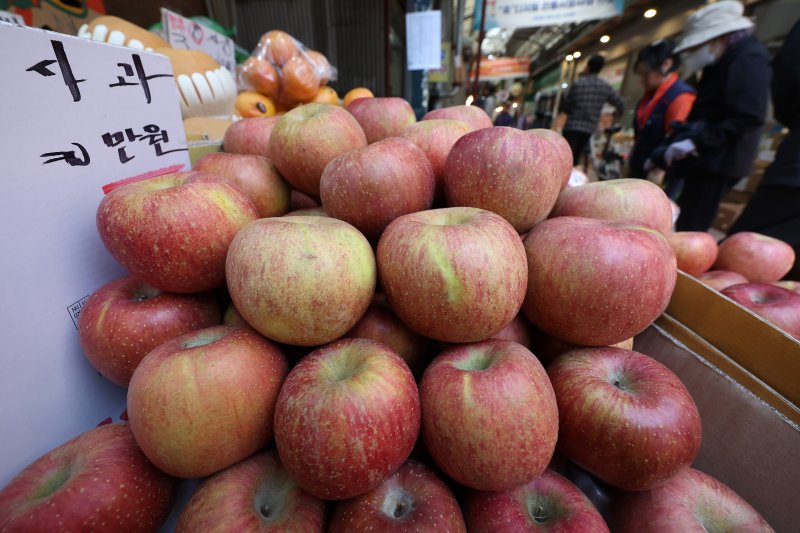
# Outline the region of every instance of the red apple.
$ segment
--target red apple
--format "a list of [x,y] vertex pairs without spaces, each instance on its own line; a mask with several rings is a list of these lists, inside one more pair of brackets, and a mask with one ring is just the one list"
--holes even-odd
[[323,533],[325,529],[325,503],[302,490],[281,465],[275,450],[259,453],[205,480],[193,495],[181,513],[175,533],[189,533],[234,531],[268,533]]
[[730,286],[750,282],[743,276],[735,272],[720,270],[712,270],[698,275],[697,278],[699,281],[715,290],[720,291]]
[[468,123],[473,131],[480,129],[493,127],[492,121],[488,114],[478,106],[457,105],[430,111],[423,116],[422,120],[442,119],[451,120],[459,120]]
[[396,97],[375,97],[356,99],[349,104],[346,109],[357,120],[364,133],[369,144],[391,137],[397,137],[409,126],[417,122],[414,111],[408,102],[402,98]]
[[494,127],[475,131],[464,136],[455,143],[448,156],[445,166],[443,183],[448,205],[476,207],[494,212],[505,218],[520,233],[527,232],[535,225],[545,219],[556,201],[562,184],[558,155],[548,140],[513,128],[503,127]]
[[[540,361],[546,367],[561,355],[573,350],[582,348],[582,346],[577,345],[560,340],[535,329],[532,341],[532,350]],[[634,338],[630,338],[609,346],[629,350],[633,350]]]
[[223,325],[231,326],[240,327],[244,326],[249,327],[249,326],[235,307],[231,302],[227,308],[224,314],[223,319]]
[[559,174],[562,178],[561,190],[565,189],[568,185],[573,168],[573,154],[570,145],[562,135],[552,130],[546,129],[533,129],[528,131],[529,134],[540,136],[550,142],[557,155],[557,160],[560,162],[559,167]]
[[85,355],[96,369],[105,377],[117,385],[127,387],[133,372],[144,356],[164,342],[192,331],[220,324],[220,311],[212,295],[208,294],[186,295],[165,293],[131,277],[127,276],[106,284],[92,295],[83,306],[78,323],[80,343]]
[[689,393],[678,377],[662,364],[643,354],[618,348],[579,348],[561,356],[547,368],[558,404],[559,426],[558,446],[560,450],[578,465],[607,483],[619,488],[636,491],[649,490],[662,484],[680,470],[693,462],[699,451],[701,439],[701,422],[697,408]]
[[388,304],[384,295],[376,294],[366,312],[356,325],[347,333],[346,337],[370,339],[383,344],[390,348],[400,356],[409,366],[413,370],[418,369],[425,357],[428,340],[413,331],[400,320],[392,311]]
[[316,207],[312,207],[301,209],[296,210],[285,214],[284,216],[318,216],[327,217],[328,215],[325,211],[320,205]]
[[164,343],[145,357],[133,375],[128,392],[128,413],[133,433],[143,452],[158,468],[175,476],[187,478],[204,477],[235,464],[265,446],[273,437],[273,414],[279,390],[288,370],[286,359],[275,345],[248,329],[225,326],[219,326],[193,332]]
[[715,238],[707,232],[675,232],[667,235],[670,243],[676,255],[677,265],[679,269],[695,277],[709,270],[716,260],[718,251],[718,246]]
[[720,292],[774,325],[800,340],[800,294],[794,292],[787,289],[770,284],[754,283],[747,283],[727,287]]
[[[435,181],[431,166],[425,154],[413,143],[403,138],[393,137],[376,142],[363,148],[353,150],[334,159],[325,168],[320,183],[320,193],[324,209],[331,216],[350,223],[372,240],[377,240],[388,224],[399,216],[429,209],[434,201]],[[351,106],[364,102],[372,102],[371,98],[354,100]]]
[[550,214],[550,218],[565,216],[573,216],[615,221],[630,221],[651,226],[665,234],[670,234],[672,227],[672,213],[668,198],[660,187],[649,181],[640,179],[619,179],[615,180],[588,183],[577,187],[569,187],[561,192]]
[[111,254],[135,277],[152,286],[169,292],[190,293],[206,291],[222,284],[225,280],[225,259],[229,245],[238,231],[257,217],[256,209],[247,197],[234,186],[220,178],[202,172],[179,172],[132,183],[116,188],[103,198],[98,208],[96,222],[101,239]]
[[750,232],[741,232],[733,235],[724,240],[719,246],[719,253],[714,268],[736,272],[746,277],[751,283],[771,283],[779,280],[790,271],[795,261],[795,252],[790,245],[780,240],[761,234]]
[[403,131],[401,136],[416,144],[427,156],[431,164],[437,184],[437,197],[444,197],[443,182],[443,177],[446,159],[453,145],[462,137],[473,130],[467,123],[459,120],[424,120],[410,126]]
[[773,283],[773,285],[784,288],[791,291],[800,293],[800,282],[796,281],[784,280],[782,281],[778,281]]
[[649,491],[632,494],[618,500],[611,522],[615,532],[624,533],[699,533],[704,532],[775,533],[755,509],[731,489],[711,476],[691,468],[685,468],[660,487]]
[[280,216],[288,212],[290,201],[290,190],[288,185],[278,173],[274,165],[264,157],[254,155],[242,154],[210,153],[199,159],[194,166],[194,170],[208,172],[224,178],[238,187],[251,201],[256,208],[259,218]]
[[271,132],[281,118],[280,116],[245,118],[235,122],[228,127],[223,138],[223,150],[228,153],[248,154],[257,155],[269,158],[269,147]]
[[567,479],[547,468],[541,476],[523,485],[504,492],[474,492],[468,498],[465,507],[466,522],[471,533],[517,533],[521,532],[562,533],[609,533],[608,527],[598,511],[584,494]]
[[272,131],[269,148],[271,157],[282,176],[295,188],[303,192],[318,196],[320,179],[326,165],[335,158],[347,152],[368,145],[363,131],[353,116],[343,109],[329,104],[311,103],[296,108],[285,114]]
[[364,533],[378,531],[385,533],[402,533],[414,531],[438,531],[450,533],[467,533],[460,507],[449,488],[429,469],[421,463],[414,461],[408,461],[395,472],[370,491],[355,498],[338,503],[332,516],[328,529],[328,533]]
[[491,337],[508,325],[517,313],[524,297],[527,269],[523,246],[513,228],[497,214],[473,208],[447,208],[415,213],[398,218],[387,227],[378,245],[378,264],[382,285],[392,310],[412,329],[423,336],[446,342],[473,342]]
[[529,349],[531,346],[531,336],[530,325],[523,315],[518,314],[508,325],[499,332],[491,337],[493,339],[510,341],[515,342]]
[[386,346],[367,339],[344,339],[320,348],[304,358],[292,369],[280,393],[275,413],[275,438],[280,457],[287,470],[307,492],[324,499],[347,499],[369,491],[400,466],[408,457],[418,436],[420,421],[419,394],[412,374],[401,358]]
[[46,454],[27,467],[0,492],[0,532],[43,532],[90,531],[102,533],[157,531],[169,512],[177,486],[176,480],[155,468],[139,450],[127,423],[118,423],[100,426],[84,433]]
[[246,321],[263,335],[283,343],[305,346],[321,345],[339,338],[352,328],[365,312],[372,298],[376,281],[376,268],[373,252],[366,238],[353,227],[338,219],[316,216],[298,216],[263,219],[250,224],[237,235],[230,248],[227,261],[228,288],[233,302]]
[[319,201],[306,194],[296,190],[292,190],[291,192],[290,211],[294,211],[309,208],[320,207]]
[[528,289],[523,309],[527,317],[537,328],[563,341],[582,346],[605,346],[621,342],[641,332],[663,312],[669,302],[677,277],[675,256],[665,236],[659,231],[631,222],[616,222],[576,217],[558,217],[541,223],[531,231],[524,242],[529,266]]
[[505,491],[526,483],[542,473],[552,457],[558,432],[558,415],[555,396],[544,369],[536,357],[521,345],[509,341],[489,340],[450,349],[437,356],[426,370],[420,383],[423,435],[427,448],[436,462],[448,476],[467,487],[487,491]]

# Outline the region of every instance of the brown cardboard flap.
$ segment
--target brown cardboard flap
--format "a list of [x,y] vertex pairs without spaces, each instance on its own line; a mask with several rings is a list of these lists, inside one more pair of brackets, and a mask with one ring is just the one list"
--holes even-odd
[[692,333],[682,334],[679,329],[676,338],[670,338],[664,329],[654,325],[636,338],[635,349],[650,356],[664,364],[677,374],[692,395],[701,416],[703,435],[700,452],[693,466],[719,479],[749,502],[779,532],[798,531],[797,511],[800,504],[800,428],[703,357],[689,349],[684,341],[691,341]]
[[750,311],[686,274],[680,271],[676,287],[666,312],[693,331],[794,404],[800,407],[800,342]]

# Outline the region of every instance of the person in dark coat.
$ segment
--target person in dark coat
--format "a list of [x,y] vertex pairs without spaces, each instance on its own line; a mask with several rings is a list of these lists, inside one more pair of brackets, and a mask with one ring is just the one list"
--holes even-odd
[[736,182],[750,174],[756,156],[767,111],[770,73],[768,53],[753,34],[753,22],[743,16],[743,5],[738,1],[724,0],[701,8],[690,17],[676,52],[683,52],[683,60],[689,72],[702,71],[696,100],[684,128],[677,130],[669,145],[663,151],[663,162],[669,170],[685,180],[684,189],[678,201],[681,211],[676,227],[678,231],[707,231],[714,219],[720,202]]
[[648,171],[644,167],[652,152],[663,143],[671,132],[673,123],[682,123],[686,121],[696,98],[695,90],[679,78],[677,71],[680,62],[674,53],[675,43],[668,39],[663,39],[655,42],[641,51],[638,55],[634,64],[634,70],[640,77],[645,93],[637,105],[634,122],[635,142],[629,160],[631,177],[646,178]]
[[790,130],[777,149],[774,161],[766,170],[759,186],[742,214],[732,227],[730,233],[742,231],[754,231],[780,239],[792,245],[796,250],[800,249],[800,20],[794,26],[773,62],[772,96],[775,118]]
[[616,110],[617,117],[624,112],[624,103],[619,95],[608,82],[598,76],[605,64],[605,59],[599,55],[593,55],[587,62],[586,70],[581,78],[574,83],[567,93],[560,110],[568,115],[563,134],[572,149],[574,165],[579,165],[582,158],[588,147],[591,136],[598,126],[603,107],[607,103],[611,104]]

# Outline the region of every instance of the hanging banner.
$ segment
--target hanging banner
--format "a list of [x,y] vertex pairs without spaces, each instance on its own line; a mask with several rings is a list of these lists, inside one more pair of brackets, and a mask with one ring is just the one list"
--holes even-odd
[[572,23],[609,18],[622,13],[625,0],[490,0],[487,6],[487,21],[504,28],[525,28]]
[[[479,79],[482,81],[488,81],[506,79],[512,79],[528,77],[530,65],[530,58],[523,57],[519,58],[515,57],[501,57],[493,60],[482,59],[480,66],[480,74]],[[470,76],[474,78],[474,67]]]

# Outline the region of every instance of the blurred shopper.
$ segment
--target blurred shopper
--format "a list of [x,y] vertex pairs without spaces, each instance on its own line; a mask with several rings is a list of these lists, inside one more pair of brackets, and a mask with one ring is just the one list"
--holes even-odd
[[494,121],[494,126],[504,126],[509,127],[514,126],[515,120],[509,112],[508,105],[503,104],[501,110],[496,117]]
[[663,149],[663,164],[679,177],[685,179],[684,189],[678,201],[681,213],[676,225],[678,231],[707,231],[714,219],[720,202],[735,183],[750,173],[756,156],[767,109],[770,70],[767,52],[753,34],[753,23],[743,15],[743,6],[739,1],[725,0],[704,7],[690,17],[676,52],[681,52],[688,73],[702,71],[696,100],[684,128],[677,130],[670,144]]
[[637,56],[634,66],[635,73],[639,76],[645,92],[637,107],[634,121],[635,143],[630,156],[631,177],[646,178],[649,170],[644,168],[653,151],[661,145],[672,131],[672,123],[682,123],[686,121],[696,98],[695,90],[679,78],[677,71],[679,64],[678,58],[674,53],[675,43],[666,39],[657,41],[641,51]]
[[607,102],[615,107],[618,115],[624,111],[624,104],[618,93],[613,89],[609,83],[598,76],[605,63],[604,57],[595,54],[588,60],[586,69],[583,76],[572,85],[565,98],[561,110],[567,114],[567,121],[564,127],[563,135],[570,145],[573,153],[574,165],[578,165],[588,146],[591,135],[597,129],[603,107]]
[[773,162],[766,170],[761,183],[742,214],[729,232],[753,231],[769,235],[789,243],[799,251],[800,245],[800,21],[797,21],[773,62],[772,94],[775,118],[790,130],[779,146]]

